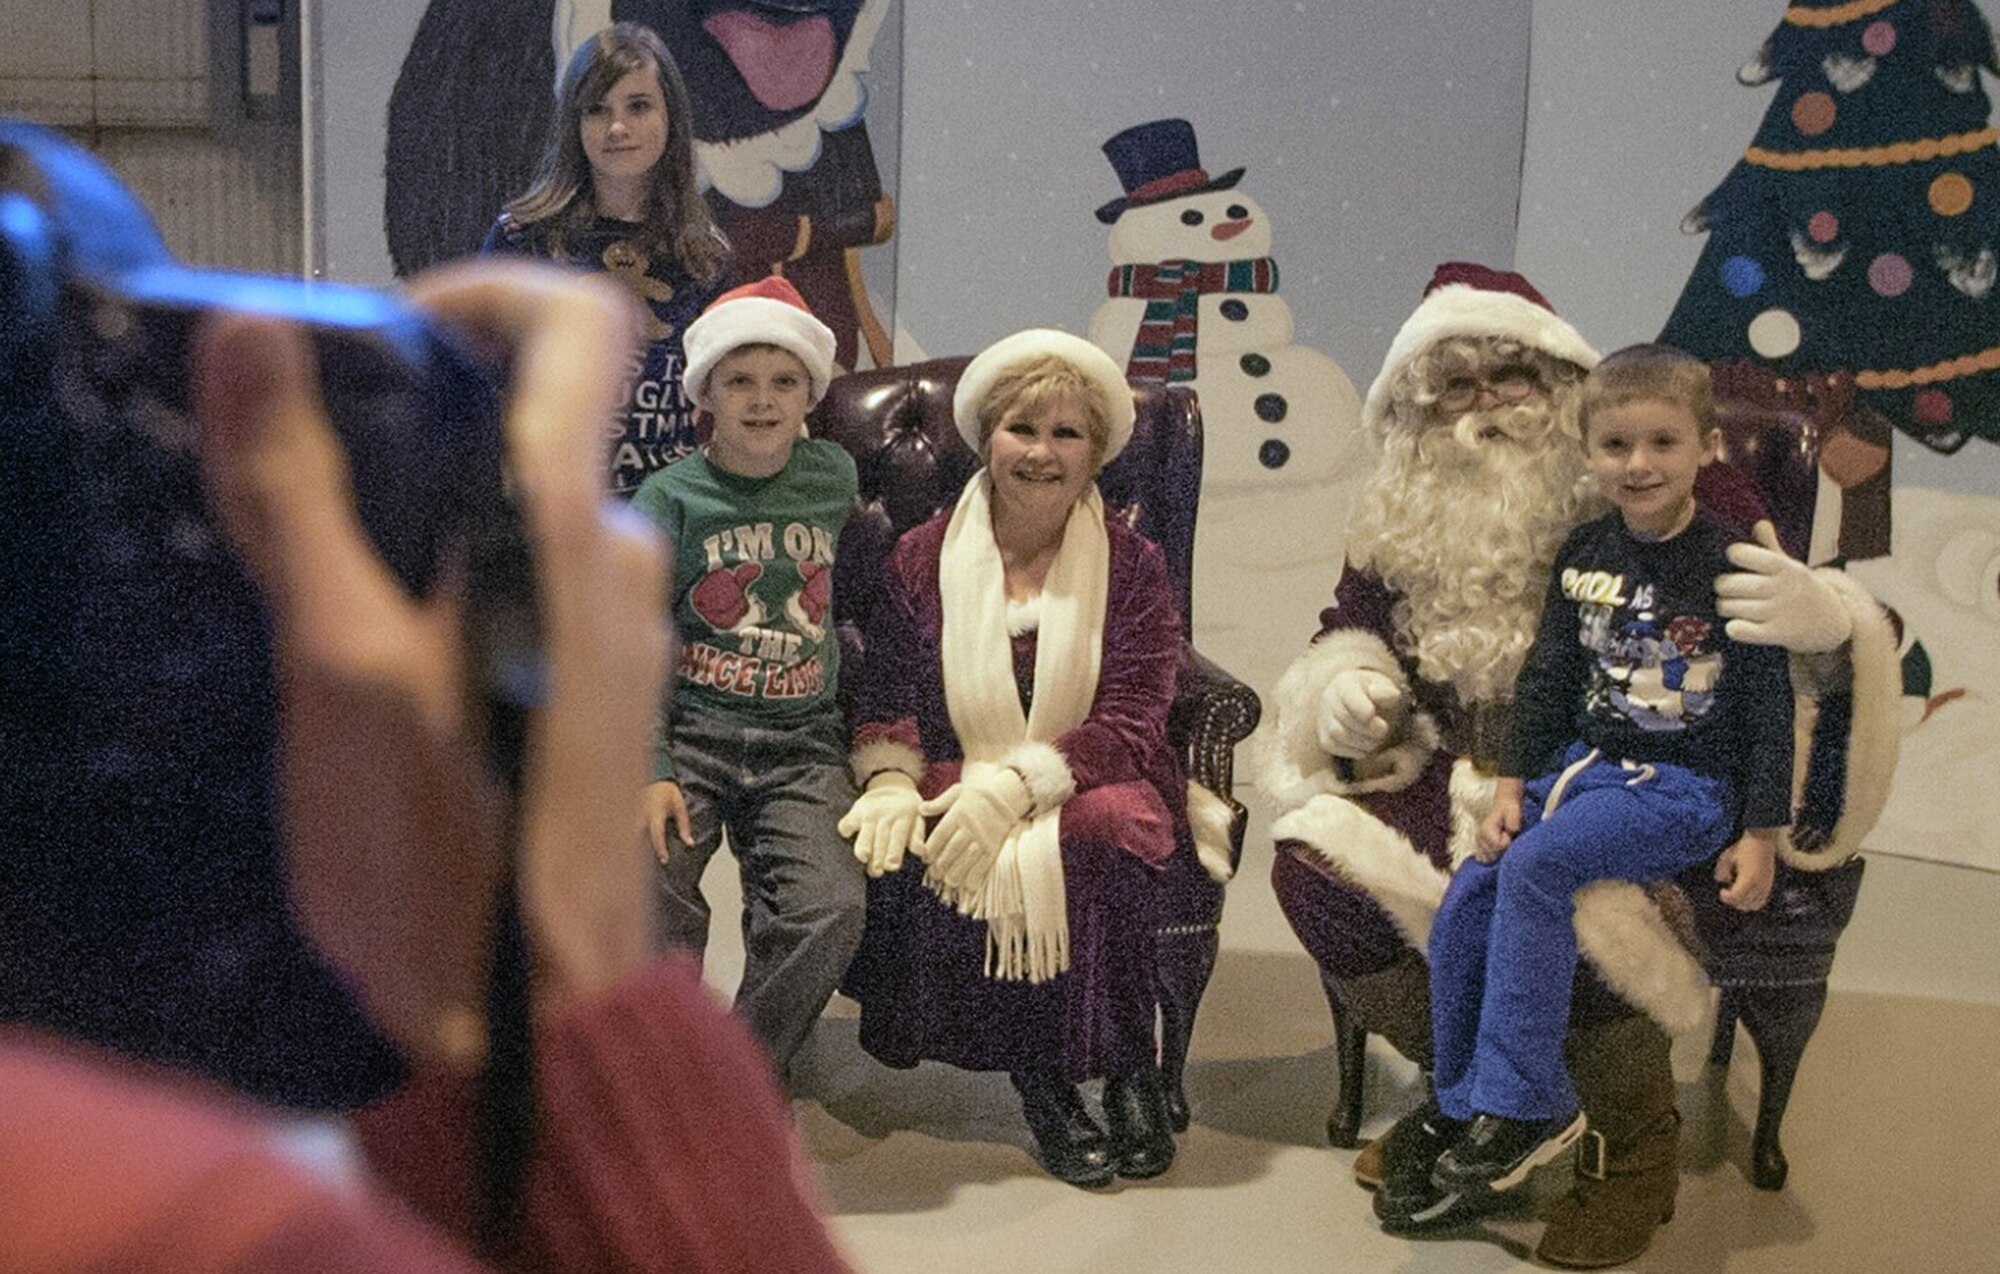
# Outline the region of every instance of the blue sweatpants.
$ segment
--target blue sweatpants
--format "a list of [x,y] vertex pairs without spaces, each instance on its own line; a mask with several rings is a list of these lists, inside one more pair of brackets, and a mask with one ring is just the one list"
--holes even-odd
[[1526,1120],[1552,1119],[1576,1111],[1579,1102],[1561,1055],[1579,949],[1573,927],[1574,892],[1594,880],[1652,881],[1670,878],[1720,852],[1733,830],[1734,800],[1728,782],[1669,764],[1643,765],[1604,759],[1579,742],[1564,755],[1564,769],[1526,784],[1522,829],[1495,864],[1466,861],[1455,873],[1436,917],[1429,942],[1436,1098],[1445,1114],[1463,1120],[1481,1112]]

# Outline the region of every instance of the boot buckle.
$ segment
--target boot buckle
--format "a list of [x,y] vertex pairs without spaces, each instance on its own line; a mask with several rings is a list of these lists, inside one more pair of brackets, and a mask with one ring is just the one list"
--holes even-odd
[[1602,1182],[1608,1178],[1608,1142],[1604,1135],[1596,1129],[1587,1129],[1578,1141],[1576,1171],[1580,1176]]

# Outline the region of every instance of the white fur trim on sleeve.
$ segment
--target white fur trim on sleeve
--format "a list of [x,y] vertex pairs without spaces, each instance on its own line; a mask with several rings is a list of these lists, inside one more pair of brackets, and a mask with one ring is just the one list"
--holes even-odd
[[1235,867],[1232,862],[1231,830],[1236,814],[1230,803],[1203,785],[1190,780],[1187,785],[1187,813],[1197,859],[1210,878],[1220,884],[1226,884],[1233,878]]
[[1039,814],[1059,807],[1075,795],[1076,785],[1073,773],[1060,751],[1048,743],[1027,741],[1008,750],[999,760],[1000,764],[1017,772],[1023,780],[1033,803],[1032,812]]
[[1425,950],[1436,911],[1443,898],[1448,879],[1401,834],[1351,801],[1332,795],[1320,795],[1272,822],[1273,838],[1299,842],[1340,879],[1370,895],[1418,950]]
[[[1895,634],[1884,610],[1857,580],[1838,568],[1820,568],[1814,574],[1838,596],[1849,613],[1853,629],[1845,659],[1798,655],[1792,658],[1794,685],[1804,695],[1815,698],[1825,691],[1839,688],[1836,678],[1850,679],[1852,713],[1845,771],[1845,790],[1841,816],[1827,845],[1810,852],[1794,848],[1788,834],[1780,840],[1779,854],[1787,864],[1802,870],[1822,870],[1843,864],[1858,853],[1885,806],[1898,760],[1901,740],[1900,705],[1902,678]],[[1815,714],[1801,711],[1799,750],[1801,766],[1809,753],[1810,731]]]
[[921,782],[925,768],[925,761],[920,751],[895,739],[879,738],[858,746],[850,753],[850,763],[857,788],[865,789],[870,778],[883,771],[896,771],[906,774],[914,781]]
[[1599,880],[1577,890],[1574,923],[1580,949],[1612,989],[1671,1034],[1682,1034],[1705,1021],[1709,1008],[1709,982],[1698,961],[1676,937],[1657,906],[1640,886],[1626,881]]
[[1270,726],[1253,739],[1252,760],[1257,786],[1283,809],[1294,809],[1317,796],[1400,790],[1416,779],[1438,744],[1435,724],[1424,714],[1412,712],[1407,729],[1377,752],[1354,765],[1352,777],[1343,778],[1332,757],[1320,747],[1317,722],[1320,703],[1333,676],[1351,669],[1374,670],[1391,679],[1407,696],[1409,685],[1398,659],[1380,638],[1365,629],[1336,629],[1317,638],[1286,670],[1268,700]]

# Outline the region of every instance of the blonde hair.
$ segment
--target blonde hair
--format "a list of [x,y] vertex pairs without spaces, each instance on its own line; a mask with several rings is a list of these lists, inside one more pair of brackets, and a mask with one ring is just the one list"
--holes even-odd
[[637,70],[650,69],[656,77],[667,115],[667,135],[663,154],[652,170],[643,224],[632,246],[650,257],[671,256],[694,278],[710,283],[723,274],[731,250],[696,183],[693,158],[692,107],[680,70],[660,37],[644,25],[621,21],[599,32],[578,46],[561,78],[549,134],[529,188],[505,206],[507,216],[523,227],[549,221],[551,251],[561,257],[565,235],[583,230],[597,216],[590,166],[581,143],[583,112],[601,102],[621,78]]
[[1706,363],[1672,346],[1648,343],[1629,346],[1608,355],[1585,377],[1582,410],[1583,436],[1587,442],[1590,419],[1597,411],[1640,401],[1661,402],[1684,408],[1697,423],[1704,439],[1717,429],[1711,371]]
[[1083,410],[1094,468],[1101,466],[1109,444],[1110,405],[1101,386],[1090,376],[1056,354],[1040,354],[1009,366],[998,373],[976,413],[980,454],[983,460],[989,452],[992,435],[1004,419],[1036,412],[1065,397],[1073,401]]

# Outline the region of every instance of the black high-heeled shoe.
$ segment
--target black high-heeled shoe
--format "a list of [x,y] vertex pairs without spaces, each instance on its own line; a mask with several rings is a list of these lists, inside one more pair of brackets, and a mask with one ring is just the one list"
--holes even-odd
[[1128,1075],[1111,1077],[1105,1081],[1103,1101],[1110,1139],[1110,1157],[1117,1176],[1143,1180],[1163,1174],[1172,1164],[1176,1149],[1158,1073],[1153,1067],[1147,1066]]
[[1087,1111],[1076,1088],[1055,1071],[1011,1073],[1010,1078],[1021,1099],[1024,1117],[1035,1139],[1044,1169],[1061,1181],[1084,1187],[1100,1187],[1111,1183],[1115,1172],[1110,1146],[1105,1133]]

